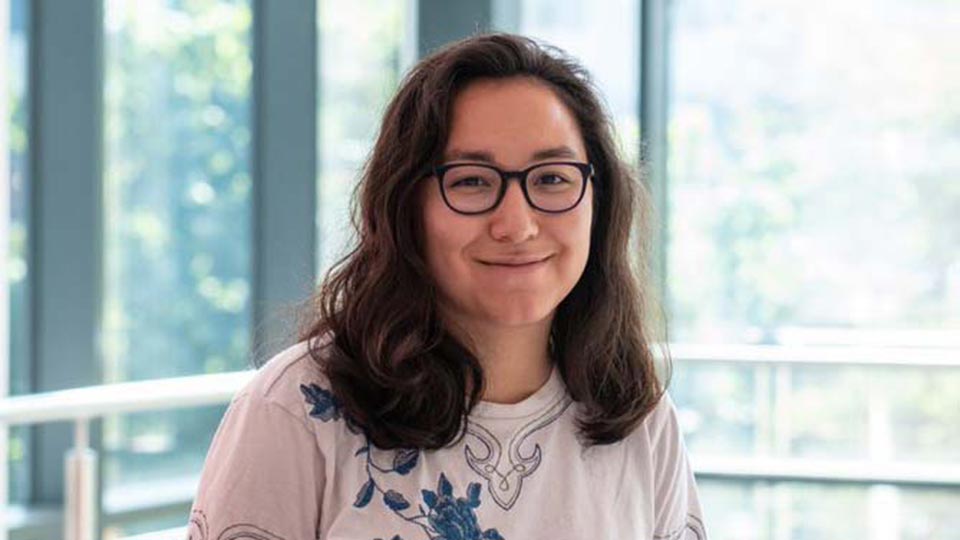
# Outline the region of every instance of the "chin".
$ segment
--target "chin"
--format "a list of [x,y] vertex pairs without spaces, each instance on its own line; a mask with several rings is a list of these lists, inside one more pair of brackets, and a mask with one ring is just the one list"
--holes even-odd
[[541,322],[551,316],[554,310],[555,306],[549,306],[538,303],[535,305],[517,305],[507,301],[497,306],[484,310],[485,318],[489,323],[504,326],[521,326],[535,324]]

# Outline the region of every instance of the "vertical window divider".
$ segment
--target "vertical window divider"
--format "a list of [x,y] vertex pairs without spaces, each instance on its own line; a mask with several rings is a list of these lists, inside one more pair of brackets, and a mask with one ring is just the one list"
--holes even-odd
[[433,50],[449,42],[484,31],[490,30],[493,22],[493,0],[472,1],[468,0],[419,0],[417,11],[417,57],[421,58],[427,55]]
[[[102,296],[102,222],[103,11],[102,0],[79,0],[68,2],[37,0],[31,4],[30,99],[30,167],[32,174],[29,253],[32,285],[30,299],[32,368],[31,391],[44,392],[95,384],[101,381],[100,335]],[[61,505],[64,494],[64,455],[72,444],[71,425],[61,424],[33,426],[30,502],[35,505]],[[91,424],[91,447],[101,450],[101,422]]]
[[252,230],[253,246],[252,291],[254,360],[266,359],[289,343],[293,337],[282,312],[313,291],[316,272],[317,150],[317,0],[294,0],[284,1],[254,0],[253,41],[253,177],[254,185]]
[[667,0],[642,0],[640,6],[639,41],[639,82],[638,105],[640,129],[640,160],[646,184],[652,198],[656,220],[656,235],[652,243],[650,266],[652,279],[667,319],[669,308],[669,291],[667,285],[667,252],[669,215],[667,192],[667,126],[668,110],[669,6]]

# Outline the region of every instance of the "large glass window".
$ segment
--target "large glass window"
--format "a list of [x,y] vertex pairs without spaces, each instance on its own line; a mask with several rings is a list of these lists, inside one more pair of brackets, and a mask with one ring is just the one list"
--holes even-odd
[[[12,0],[8,2],[0,2],[0,9],[8,10],[0,18],[6,25],[0,31],[0,54],[5,55],[0,61],[5,77],[0,82],[4,87],[0,92],[4,102],[0,108],[6,115],[0,128],[0,152],[5,153],[0,159],[0,174],[8,176],[9,192],[1,196],[7,198],[9,215],[3,216],[7,248],[6,259],[7,295],[9,321],[7,351],[1,356],[10,362],[4,366],[0,361],[0,370],[4,370],[9,382],[9,395],[17,395],[29,392],[30,375],[28,358],[29,326],[28,279],[29,275],[28,238],[29,207],[28,156],[29,89],[28,85],[29,5],[25,0]],[[29,494],[29,475],[28,427],[15,427],[7,431],[6,459],[9,465],[8,501],[18,503],[25,503]]]
[[349,211],[350,199],[361,169],[372,147],[386,102],[394,92],[403,72],[413,61],[412,38],[410,28],[413,0],[365,0],[349,2],[318,0],[319,58],[318,135],[319,176],[318,183],[318,280],[322,277],[331,264],[341,257],[352,240]]
[[[245,369],[249,367],[251,314],[251,146],[252,14],[249,0],[143,1],[106,0],[105,7],[105,194],[103,366],[105,383]],[[104,419],[104,503],[109,511],[146,494],[173,500],[190,500],[196,484],[175,479],[198,472],[224,407],[211,407],[198,410],[146,413]]]
[[[836,463],[856,463],[868,472],[901,471],[904,476],[931,470],[951,471],[960,465],[960,271],[960,77],[955,59],[960,56],[960,4],[945,2],[882,0],[850,3],[800,0],[716,2],[679,0],[671,4],[667,278],[673,341],[694,345],[698,357],[730,360],[685,362],[673,384],[694,458],[704,464],[745,457],[768,460],[781,469],[797,466],[819,472],[836,469]],[[901,488],[877,484],[848,487],[811,483],[768,484],[711,480],[703,483],[705,506],[718,538],[960,538],[958,513],[945,510],[960,504],[960,488]],[[759,349],[734,349],[735,345],[763,345],[767,361],[756,358]]]
[[502,30],[516,32],[561,48],[583,63],[593,77],[613,117],[623,155],[633,164],[637,163],[639,152],[639,123],[638,106],[639,79],[638,40],[639,2],[632,0],[613,0],[600,4],[583,0],[524,0],[520,2],[494,0],[494,21]]

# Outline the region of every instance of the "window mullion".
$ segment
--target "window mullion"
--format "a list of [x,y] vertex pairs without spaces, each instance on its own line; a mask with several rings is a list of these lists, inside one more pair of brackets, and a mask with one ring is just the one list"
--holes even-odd
[[[33,3],[31,65],[32,110],[30,136],[32,178],[30,266],[33,277],[31,304],[33,365],[32,392],[44,392],[99,383],[101,379],[99,345],[102,278],[102,4],[100,0],[79,0],[68,2],[40,0]],[[33,427],[32,504],[61,504],[64,491],[64,454],[72,444],[71,425],[56,424]],[[100,449],[99,422],[95,422],[91,434],[92,447]]]
[[315,282],[316,269],[315,240],[317,157],[317,21],[315,0],[278,1],[256,0],[254,4],[254,79],[253,94],[255,146],[253,153],[255,177],[253,236],[253,302],[254,348],[256,359],[264,359],[279,351],[292,336],[278,310],[309,294]]
[[668,49],[669,41],[668,6],[665,0],[641,1],[639,32],[639,71],[640,85],[638,109],[640,117],[640,154],[645,173],[645,180],[656,212],[657,234],[652,240],[650,266],[654,283],[665,310],[669,310],[668,288],[666,283],[667,267],[666,259],[668,236],[667,164],[668,152],[666,139],[668,111]]
[[493,0],[472,1],[468,0],[419,0],[417,12],[417,57],[424,57],[433,50],[445,44],[474,34],[478,31],[490,30],[492,22]]

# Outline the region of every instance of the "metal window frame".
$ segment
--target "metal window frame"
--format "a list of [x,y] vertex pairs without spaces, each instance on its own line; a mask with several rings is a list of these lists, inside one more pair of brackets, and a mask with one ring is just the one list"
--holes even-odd
[[419,0],[417,8],[417,57],[422,58],[446,43],[464,38],[477,33],[490,30],[493,22],[493,0],[472,1],[464,0]]
[[645,183],[650,193],[656,217],[656,236],[651,244],[650,263],[652,280],[665,313],[669,305],[669,289],[667,285],[667,256],[669,211],[667,181],[667,129],[669,89],[669,6],[666,0],[640,0],[638,35],[639,56],[639,79],[638,106],[640,130],[640,146],[639,153]]
[[286,311],[311,292],[315,282],[317,241],[316,237],[318,136],[317,117],[318,64],[317,51],[317,2],[313,0],[291,0],[287,1],[253,0],[253,127],[254,139],[253,253],[253,359],[257,362],[267,359],[287,345],[293,338]]
[[[101,0],[80,0],[65,3],[52,0],[34,0],[30,25],[30,156],[31,178],[29,238],[32,391],[42,392],[98,383],[101,379],[99,344],[102,280],[102,75],[103,13]],[[64,470],[62,457],[71,444],[69,425],[36,426],[32,431],[30,504],[56,504],[63,499]],[[100,431],[98,422],[92,432],[95,447],[99,447]]]

